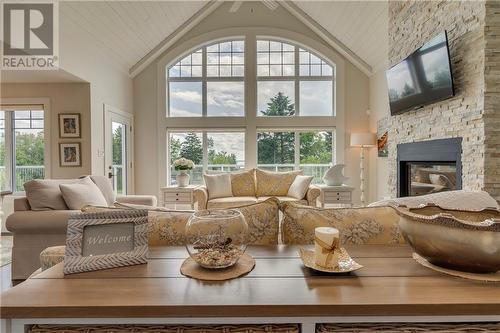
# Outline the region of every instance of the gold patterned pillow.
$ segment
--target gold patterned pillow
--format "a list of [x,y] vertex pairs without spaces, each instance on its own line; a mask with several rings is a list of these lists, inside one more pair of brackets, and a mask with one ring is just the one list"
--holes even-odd
[[330,226],[339,229],[342,244],[352,245],[353,244],[372,244],[376,245],[387,244],[396,244],[405,243],[398,225],[399,217],[392,208],[388,207],[343,208],[329,209],[316,208],[308,206],[298,205],[294,203],[282,203],[281,208],[283,212],[283,240],[285,244],[312,244],[314,241],[314,229],[317,227]]
[[[249,244],[258,245],[274,245],[278,243],[279,225],[279,201],[275,198],[271,198],[267,200],[259,203],[234,208],[241,211],[247,222],[249,227]],[[150,230],[149,246],[168,246],[185,245],[185,227],[192,213],[191,211],[149,211]]]
[[256,180],[257,186],[256,191],[257,197],[266,196],[287,196],[289,188],[297,176],[302,174],[301,170],[292,171],[288,172],[271,172],[257,169],[255,170],[256,176]]
[[232,193],[234,197],[243,196],[250,196],[255,197],[255,170],[251,168],[251,170],[240,172],[231,173],[231,179]]

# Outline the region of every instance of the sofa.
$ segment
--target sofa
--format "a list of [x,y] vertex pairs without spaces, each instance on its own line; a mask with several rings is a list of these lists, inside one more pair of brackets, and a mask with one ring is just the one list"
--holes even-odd
[[[221,209],[230,208],[262,202],[272,197],[276,198],[281,202],[294,202],[311,206],[316,206],[316,202],[321,193],[319,188],[309,184],[313,177],[303,176],[301,170],[286,172],[273,172],[257,169],[251,169],[246,171],[235,172],[228,174],[218,176],[227,176],[230,180],[230,188],[225,195],[218,194],[214,197],[211,187],[207,182],[211,175],[204,175],[205,181],[205,185],[197,188],[194,192],[195,201],[197,202],[199,210],[208,209]],[[290,193],[290,189],[295,186],[294,183],[297,179],[297,176],[310,179],[301,195],[293,197]]]
[[[54,180],[35,180],[25,184],[26,196],[14,199],[14,212],[6,219],[6,227],[13,235],[12,262],[12,280],[24,280],[40,267],[39,255],[41,251],[50,246],[64,245],[66,241],[66,231],[68,218],[72,213],[80,211],[79,209],[70,209],[66,205],[59,189],[59,184],[67,184],[78,183],[82,179],[64,179]],[[109,179],[103,176],[88,176],[101,192],[107,206],[112,206],[115,202],[153,206],[157,206],[157,200],[155,196],[143,195],[136,195],[116,196]],[[36,192],[31,188],[37,187]]]

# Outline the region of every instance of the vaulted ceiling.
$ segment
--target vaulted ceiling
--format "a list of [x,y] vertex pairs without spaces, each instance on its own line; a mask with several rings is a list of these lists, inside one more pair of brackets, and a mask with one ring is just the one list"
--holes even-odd
[[[123,71],[127,72],[150,52],[206,6],[209,1],[60,1],[60,21],[61,33],[70,36],[75,29],[85,31],[94,42],[99,51],[107,54]],[[373,69],[384,65],[387,53],[387,1],[293,1],[298,7]],[[271,0],[264,1],[272,5],[277,2]]]

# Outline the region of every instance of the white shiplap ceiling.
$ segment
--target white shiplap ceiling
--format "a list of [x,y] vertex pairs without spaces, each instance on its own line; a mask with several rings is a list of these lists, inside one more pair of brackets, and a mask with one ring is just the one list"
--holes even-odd
[[[69,33],[75,29],[88,34],[100,51],[106,53],[112,61],[124,71],[128,72],[163,42],[206,6],[208,1],[62,1],[60,5],[60,21],[62,33]],[[298,7],[373,69],[385,65],[387,54],[387,1],[338,1],[293,1]]]

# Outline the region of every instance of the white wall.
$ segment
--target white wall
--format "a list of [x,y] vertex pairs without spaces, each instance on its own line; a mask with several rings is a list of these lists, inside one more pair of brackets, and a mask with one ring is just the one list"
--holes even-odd
[[[91,103],[91,170],[92,174],[104,175],[105,169],[103,152],[104,148],[104,131],[103,127],[104,119],[104,103],[126,112],[133,113],[133,93],[132,80],[129,75],[116,65],[108,54],[104,54],[99,45],[90,35],[77,24],[66,17],[60,16],[60,67],[90,83]],[[59,6],[65,6],[64,1]]]
[[[163,170],[165,151],[165,128],[168,124],[162,102],[164,92],[159,81],[164,79],[164,75],[158,75],[158,64],[160,60],[164,62],[166,58],[174,60],[175,55],[182,46],[192,44],[193,40],[199,39],[201,35],[223,30],[260,28],[265,30],[267,26],[269,31],[278,29],[299,40],[302,38],[314,41],[317,46],[336,58],[342,63],[343,79],[336,83],[340,86],[337,90],[344,114],[344,125],[345,133],[343,139],[344,145],[339,148],[344,155],[344,161],[347,165],[346,175],[351,177],[349,184],[359,188],[359,150],[348,148],[349,142],[349,132],[354,131],[368,131],[368,118],[366,111],[369,107],[369,78],[334,50],[307,27],[281,7],[273,11],[269,10],[259,2],[244,2],[237,13],[229,13],[230,2],[222,5],[178,41],[134,78],[134,103],[136,136],[135,134],[136,159],[135,167],[136,193],[158,194],[160,186],[166,185],[158,177],[162,172],[167,173]],[[355,192],[355,202],[359,202],[359,192]]]
[[[389,104],[385,71],[381,70],[373,74],[370,78],[370,131],[376,134],[379,120],[385,117],[390,117],[389,110]],[[371,190],[369,198],[371,202],[378,201],[383,199],[389,196],[389,189],[388,185],[389,177],[389,165],[387,157],[378,157],[378,152],[376,148],[370,150],[370,165],[368,179]]]

